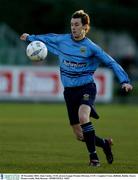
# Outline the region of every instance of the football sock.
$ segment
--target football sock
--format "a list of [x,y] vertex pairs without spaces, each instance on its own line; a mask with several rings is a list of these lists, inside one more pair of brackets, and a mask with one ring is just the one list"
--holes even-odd
[[91,155],[96,154],[95,141],[95,133],[94,128],[91,122],[87,122],[89,123],[86,123],[82,125],[81,126],[83,133],[84,138],[88,151],[90,154]]
[[101,147],[103,148],[105,144],[105,140],[101,138],[100,138],[97,136],[95,136],[95,142],[96,146]]

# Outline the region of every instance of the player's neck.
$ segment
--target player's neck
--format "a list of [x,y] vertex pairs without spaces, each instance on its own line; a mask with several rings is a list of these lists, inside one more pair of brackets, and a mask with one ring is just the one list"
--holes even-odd
[[75,41],[79,41],[84,39],[85,37],[85,35],[84,35],[77,37],[73,37]]

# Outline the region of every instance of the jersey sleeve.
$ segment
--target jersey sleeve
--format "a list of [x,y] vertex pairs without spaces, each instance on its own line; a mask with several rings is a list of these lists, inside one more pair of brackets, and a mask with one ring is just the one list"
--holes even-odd
[[98,57],[99,61],[100,61],[106,65],[107,67],[111,68],[119,80],[119,81],[122,85],[124,83],[128,83],[130,82],[129,78],[127,74],[121,66],[108,54],[104,51],[98,46],[96,46],[95,49],[95,55],[97,59]]
[[37,35],[31,35],[27,36],[27,37],[26,41],[30,42],[38,40],[39,41],[41,41],[46,44],[47,47],[50,52],[56,55],[59,55],[58,46],[58,45],[60,38],[59,39],[60,35],[55,34],[51,33],[52,34]]

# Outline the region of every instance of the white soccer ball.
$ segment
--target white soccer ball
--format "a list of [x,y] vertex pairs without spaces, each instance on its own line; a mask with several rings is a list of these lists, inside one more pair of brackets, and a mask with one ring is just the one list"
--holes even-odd
[[27,46],[26,51],[26,53],[30,60],[35,61],[40,61],[45,59],[47,55],[48,51],[46,46],[43,42],[39,41],[33,41]]

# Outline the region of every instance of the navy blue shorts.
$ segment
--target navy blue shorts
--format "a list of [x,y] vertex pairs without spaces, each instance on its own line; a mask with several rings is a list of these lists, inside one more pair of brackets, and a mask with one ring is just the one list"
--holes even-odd
[[64,97],[66,104],[69,118],[71,126],[79,123],[78,111],[81,104],[85,104],[91,107],[91,112],[90,116],[98,120],[99,116],[96,111],[94,107],[94,105],[96,94],[96,87],[95,83],[90,83],[83,86],[75,87],[66,87],[64,90]]

